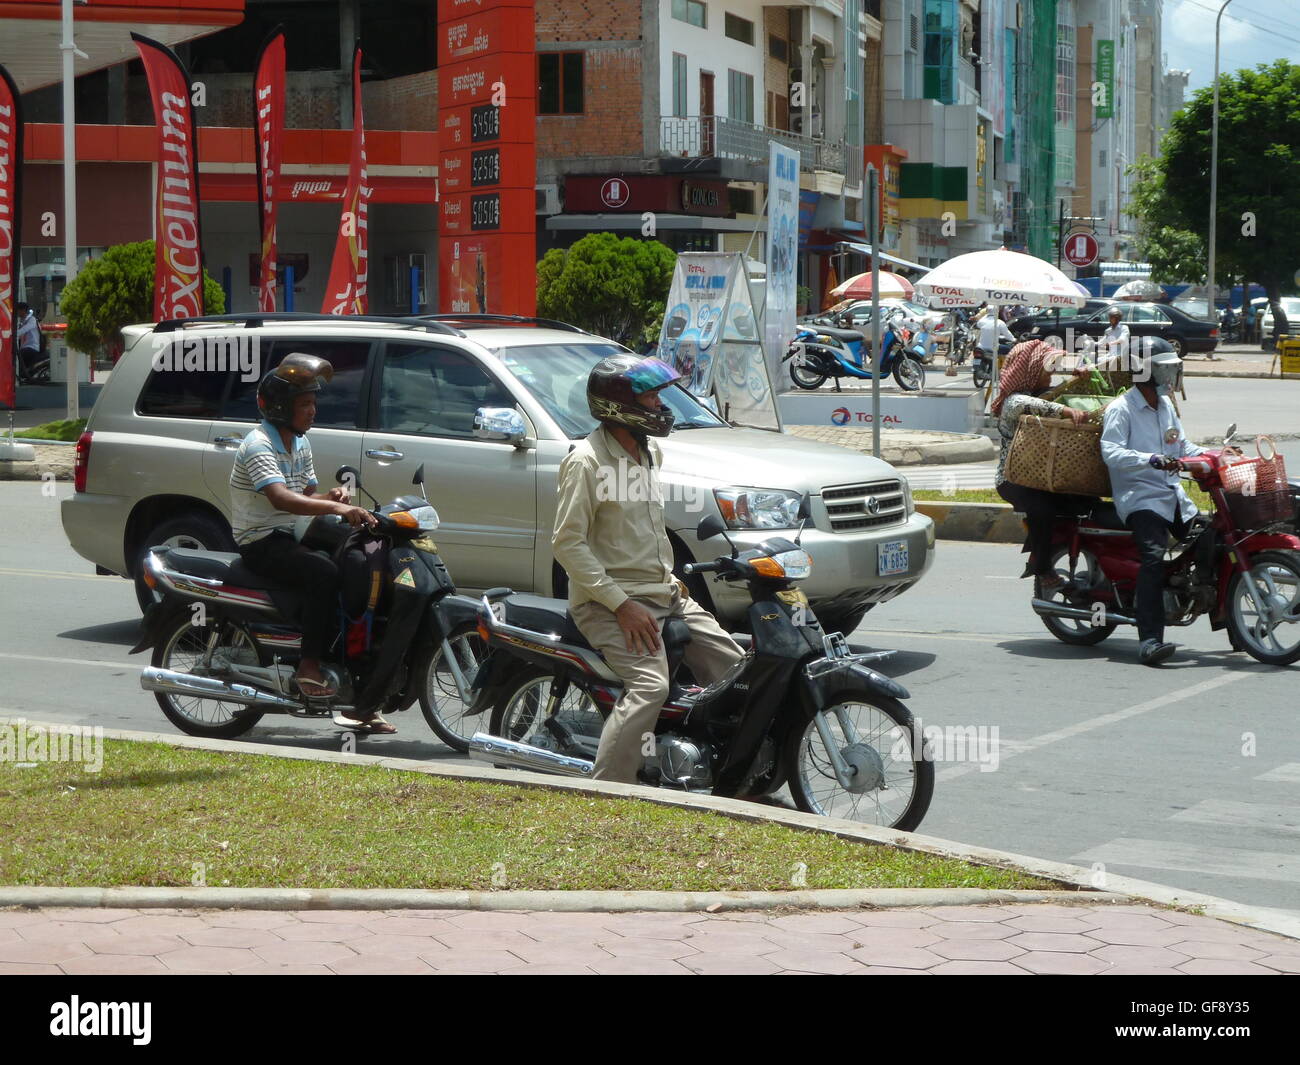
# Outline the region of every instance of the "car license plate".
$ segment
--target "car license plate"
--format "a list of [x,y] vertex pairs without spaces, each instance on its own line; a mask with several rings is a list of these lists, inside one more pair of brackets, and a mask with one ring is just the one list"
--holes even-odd
[[909,562],[909,547],[906,540],[898,540],[881,543],[878,548],[878,576],[885,576],[908,573],[910,567]]

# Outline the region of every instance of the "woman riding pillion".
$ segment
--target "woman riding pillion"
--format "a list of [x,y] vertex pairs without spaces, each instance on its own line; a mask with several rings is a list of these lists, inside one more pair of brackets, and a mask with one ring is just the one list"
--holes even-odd
[[[1047,595],[1060,589],[1066,582],[1052,567],[1051,548],[1053,526],[1057,516],[1086,513],[1096,502],[1090,497],[1057,494],[1016,484],[1006,479],[1007,460],[1021,415],[1071,419],[1077,426],[1086,419],[1085,413],[1038,397],[1050,389],[1054,364],[1067,354],[1041,341],[1027,341],[1012,350],[998,380],[998,390],[991,404],[991,412],[997,418],[1001,444],[994,484],[999,495],[1025,516],[1028,534],[1024,549],[1030,553],[1030,558],[1021,577],[1036,576],[1039,586],[1037,594]],[[1076,371],[1078,376],[1086,375],[1091,369],[1085,366]]]

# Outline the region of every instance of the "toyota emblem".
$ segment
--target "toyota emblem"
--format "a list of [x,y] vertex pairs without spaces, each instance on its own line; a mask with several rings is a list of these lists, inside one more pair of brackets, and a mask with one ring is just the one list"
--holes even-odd
[[869,514],[873,515],[873,516],[878,514],[880,509],[880,503],[877,497],[871,496],[866,499],[866,508]]

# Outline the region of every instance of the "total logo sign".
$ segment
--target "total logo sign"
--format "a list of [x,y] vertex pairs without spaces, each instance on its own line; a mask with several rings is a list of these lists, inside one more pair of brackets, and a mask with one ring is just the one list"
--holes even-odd
[[[852,422],[873,424],[873,417],[870,412],[862,411],[851,411],[843,406],[831,412],[830,420],[834,426],[843,426]],[[901,416],[885,414],[881,419],[881,424],[902,425]]]

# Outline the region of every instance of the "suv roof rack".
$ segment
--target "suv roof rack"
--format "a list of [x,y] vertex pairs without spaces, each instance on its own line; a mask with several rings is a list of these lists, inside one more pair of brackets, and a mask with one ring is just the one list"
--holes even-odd
[[347,321],[365,324],[383,324],[419,328],[448,335],[465,336],[462,331],[428,316],[420,317],[398,317],[367,315],[341,315],[301,312],[250,312],[167,320],[157,323],[153,331],[159,333],[176,331],[192,325],[223,324],[240,324],[247,328],[257,328],[266,323],[295,322],[336,322]]
[[460,322],[469,326],[479,325],[488,326],[495,324],[527,324],[592,335],[585,330],[570,324],[544,318],[514,315],[479,313],[445,313],[432,315],[421,315],[422,319],[437,322]]

